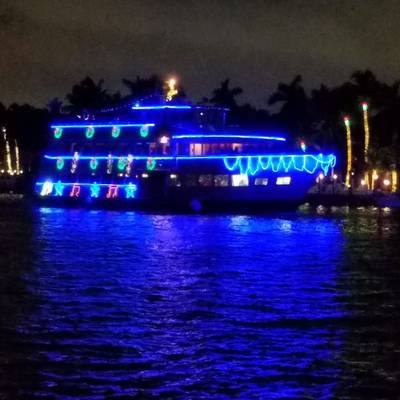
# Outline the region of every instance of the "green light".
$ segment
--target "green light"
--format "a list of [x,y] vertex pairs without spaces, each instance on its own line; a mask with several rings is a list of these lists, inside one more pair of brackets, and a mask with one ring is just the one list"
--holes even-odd
[[95,130],[94,127],[88,127],[86,130],[86,138],[90,139],[93,138],[94,134],[95,134]]
[[56,164],[56,166],[58,170],[62,170],[64,166],[64,160],[62,158],[58,158]]
[[148,159],[146,163],[146,166],[147,170],[154,170],[156,166],[156,161],[152,159]]
[[60,139],[62,135],[63,131],[63,129],[61,128],[55,128],[54,131],[54,136],[56,139]]
[[118,165],[117,166],[120,171],[123,171],[125,167],[127,162],[126,159],[122,158],[119,158],[118,163]]
[[96,170],[98,166],[98,160],[96,158],[92,158],[90,161],[90,167],[92,170]]
[[112,129],[111,133],[113,138],[117,138],[119,137],[121,132],[121,128],[119,127],[114,126]]
[[140,128],[140,135],[142,138],[146,138],[149,134],[149,126],[147,125],[145,125]]

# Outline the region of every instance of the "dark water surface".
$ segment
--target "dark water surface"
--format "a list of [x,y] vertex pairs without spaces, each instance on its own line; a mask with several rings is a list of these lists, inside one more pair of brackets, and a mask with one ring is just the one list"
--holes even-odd
[[141,398],[223,399],[228,398],[297,399],[400,399],[400,229],[400,215],[391,210],[357,209],[320,210],[268,216],[235,216],[149,215],[130,212],[1,208],[0,213],[0,398]]

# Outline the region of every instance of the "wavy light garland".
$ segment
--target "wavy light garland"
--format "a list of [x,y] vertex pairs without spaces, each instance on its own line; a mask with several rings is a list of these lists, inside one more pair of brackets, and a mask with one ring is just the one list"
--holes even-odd
[[240,156],[233,160],[228,158],[223,159],[225,167],[231,172],[236,171],[240,172],[240,174],[252,175],[253,176],[263,170],[270,170],[275,173],[282,171],[287,172],[290,170],[295,170],[301,172],[306,172],[312,175],[319,168],[321,168],[326,176],[330,168],[333,168],[336,163],[336,157],[332,155],[325,156],[320,154],[318,155],[287,155],[251,156]]

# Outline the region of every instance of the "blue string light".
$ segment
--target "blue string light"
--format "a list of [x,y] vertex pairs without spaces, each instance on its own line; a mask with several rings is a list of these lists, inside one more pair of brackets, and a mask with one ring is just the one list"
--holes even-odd
[[172,109],[183,110],[192,109],[192,106],[186,105],[157,105],[145,106],[136,105],[132,106],[133,111],[134,110],[155,110]]
[[[301,172],[306,172],[313,175],[319,167],[327,174],[329,169],[334,167],[336,163],[336,157],[332,154],[327,155],[319,154],[308,154],[286,155],[272,154],[274,155],[254,155],[248,156],[226,155],[202,156],[152,156],[151,159],[155,161],[162,160],[186,161],[205,160],[223,160],[225,167],[232,172],[237,171],[243,174],[247,174],[254,175],[263,170],[270,170],[274,173],[284,171],[295,170]],[[55,160],[59,159],[72,160],[73,156],[56,156],[45,155],[45,159]],[[79,156],[83,160],[90,160],[95,157],[101,160],[110,160],[110,156],[99,156]],[[148,156],[132,156],[132,160],[148,160]],[[121,156],[111,156],[111,159],[117,159]]]
[[189,134],[185,135],[172,135],[172,139],[219,139],[239,139],[262,140],[269,140],[282,141],[286,141],[286,138],[278,136],[273,136],[251,135],[229,134]]
[[53,129],[62,129],[66,128],[70,129],[89,128],[89,127],[96,128],[109,128],[118,127],[116,128],[125,127],[141,127],[145,126],[154,127],[156,123],[131,123],[109,124],[85,124],[75,123],[77,124],[55,125],[51,125],[52,130]]

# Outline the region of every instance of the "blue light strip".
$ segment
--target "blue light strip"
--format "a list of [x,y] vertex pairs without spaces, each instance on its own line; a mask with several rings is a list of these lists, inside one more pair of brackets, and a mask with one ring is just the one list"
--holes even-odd
[[[282,154],[273,154],[271,155],[250,155],[246,156],[230,155],[198,156],[133,156],[133,160],[173,160],[178,161],[187,160],[191,161],[198,160],[223,160],[225,166],[229,171],[249,175],[254,175],[263,170],[270,170],[275,173],[281,171],[287,172],[292,169],[301,172],[306,172],[312,175],[319,167],[326,175],[329,169],[334,167],[336,163],[336,158],[333,154],[327,155],[319,154],[315,155],[311,154],[298,154],[294,155]],[[79,159],[88,160],[95,158],[101,160],[118,159],[122,156],[98,156],[92,155],[90,156],[80,156]],[[72,160],[75,156],[53,156],[45,155],[45,159],[58,160],[56,159]]]
[[172,139],[202,139],[213,138],[220,139],[218,138],[225,139],[248,139],[263,140],[267,140],[286,141],[286,138],[282,137],[274,136],[249,135],[232,134],[190,134],[186,135],[176,135],[172,136]]
[[[128,156],[124,157],[125,156],[99,156],[93,155],[91,156],[79,156],[79,160],[89,160],[95,158],[93,159],[102,160],[107,160],[111,159],[116,160],[122,157],[124,158],[128,158]],[[177,157],[167,156],[159,156],[155,157],[147,156],[133,156],[132,159],[135,160],[146,160],[150,159],[159,160],[171,160],[176,158]],[[62,159],[65,160],[69,160],[74,158],[74,156],[55,156],[45,155],[44,158],[52,160]]]
[[58,128],[86,128],[90,127],[97,128],[103,128],[124,127],[138,127],[147,126],[154,127],[156,123],[117,123],[115,124],[80,124],[58,125],[51,125],[52,130],[53,129]]
[[[89,187],[95,184],[101,187],[108,187],[111,185],[115,185],[122,188],[127,187],[131,187],[132,185],[132,183],[126,184],[112,183],[104,184],[94,182],[92,183],[87,183],[73,182],[75,183],[69,182],[60,182],[62,185],[66,186],[70,186],[77,185],[85,187]],[[36,182],[37,187],[38,186],[42,185],[47,182],[46,181],[42,182]],[[57,183],[56,181],[55,185]]]
[[134,110],[152,110],[171,109],[176,109],[181,110],[188,109],[192,109],[192,106],[186,105],[160,105],[142,106],[138,105],[138,106],[135,105],[131,107]]

